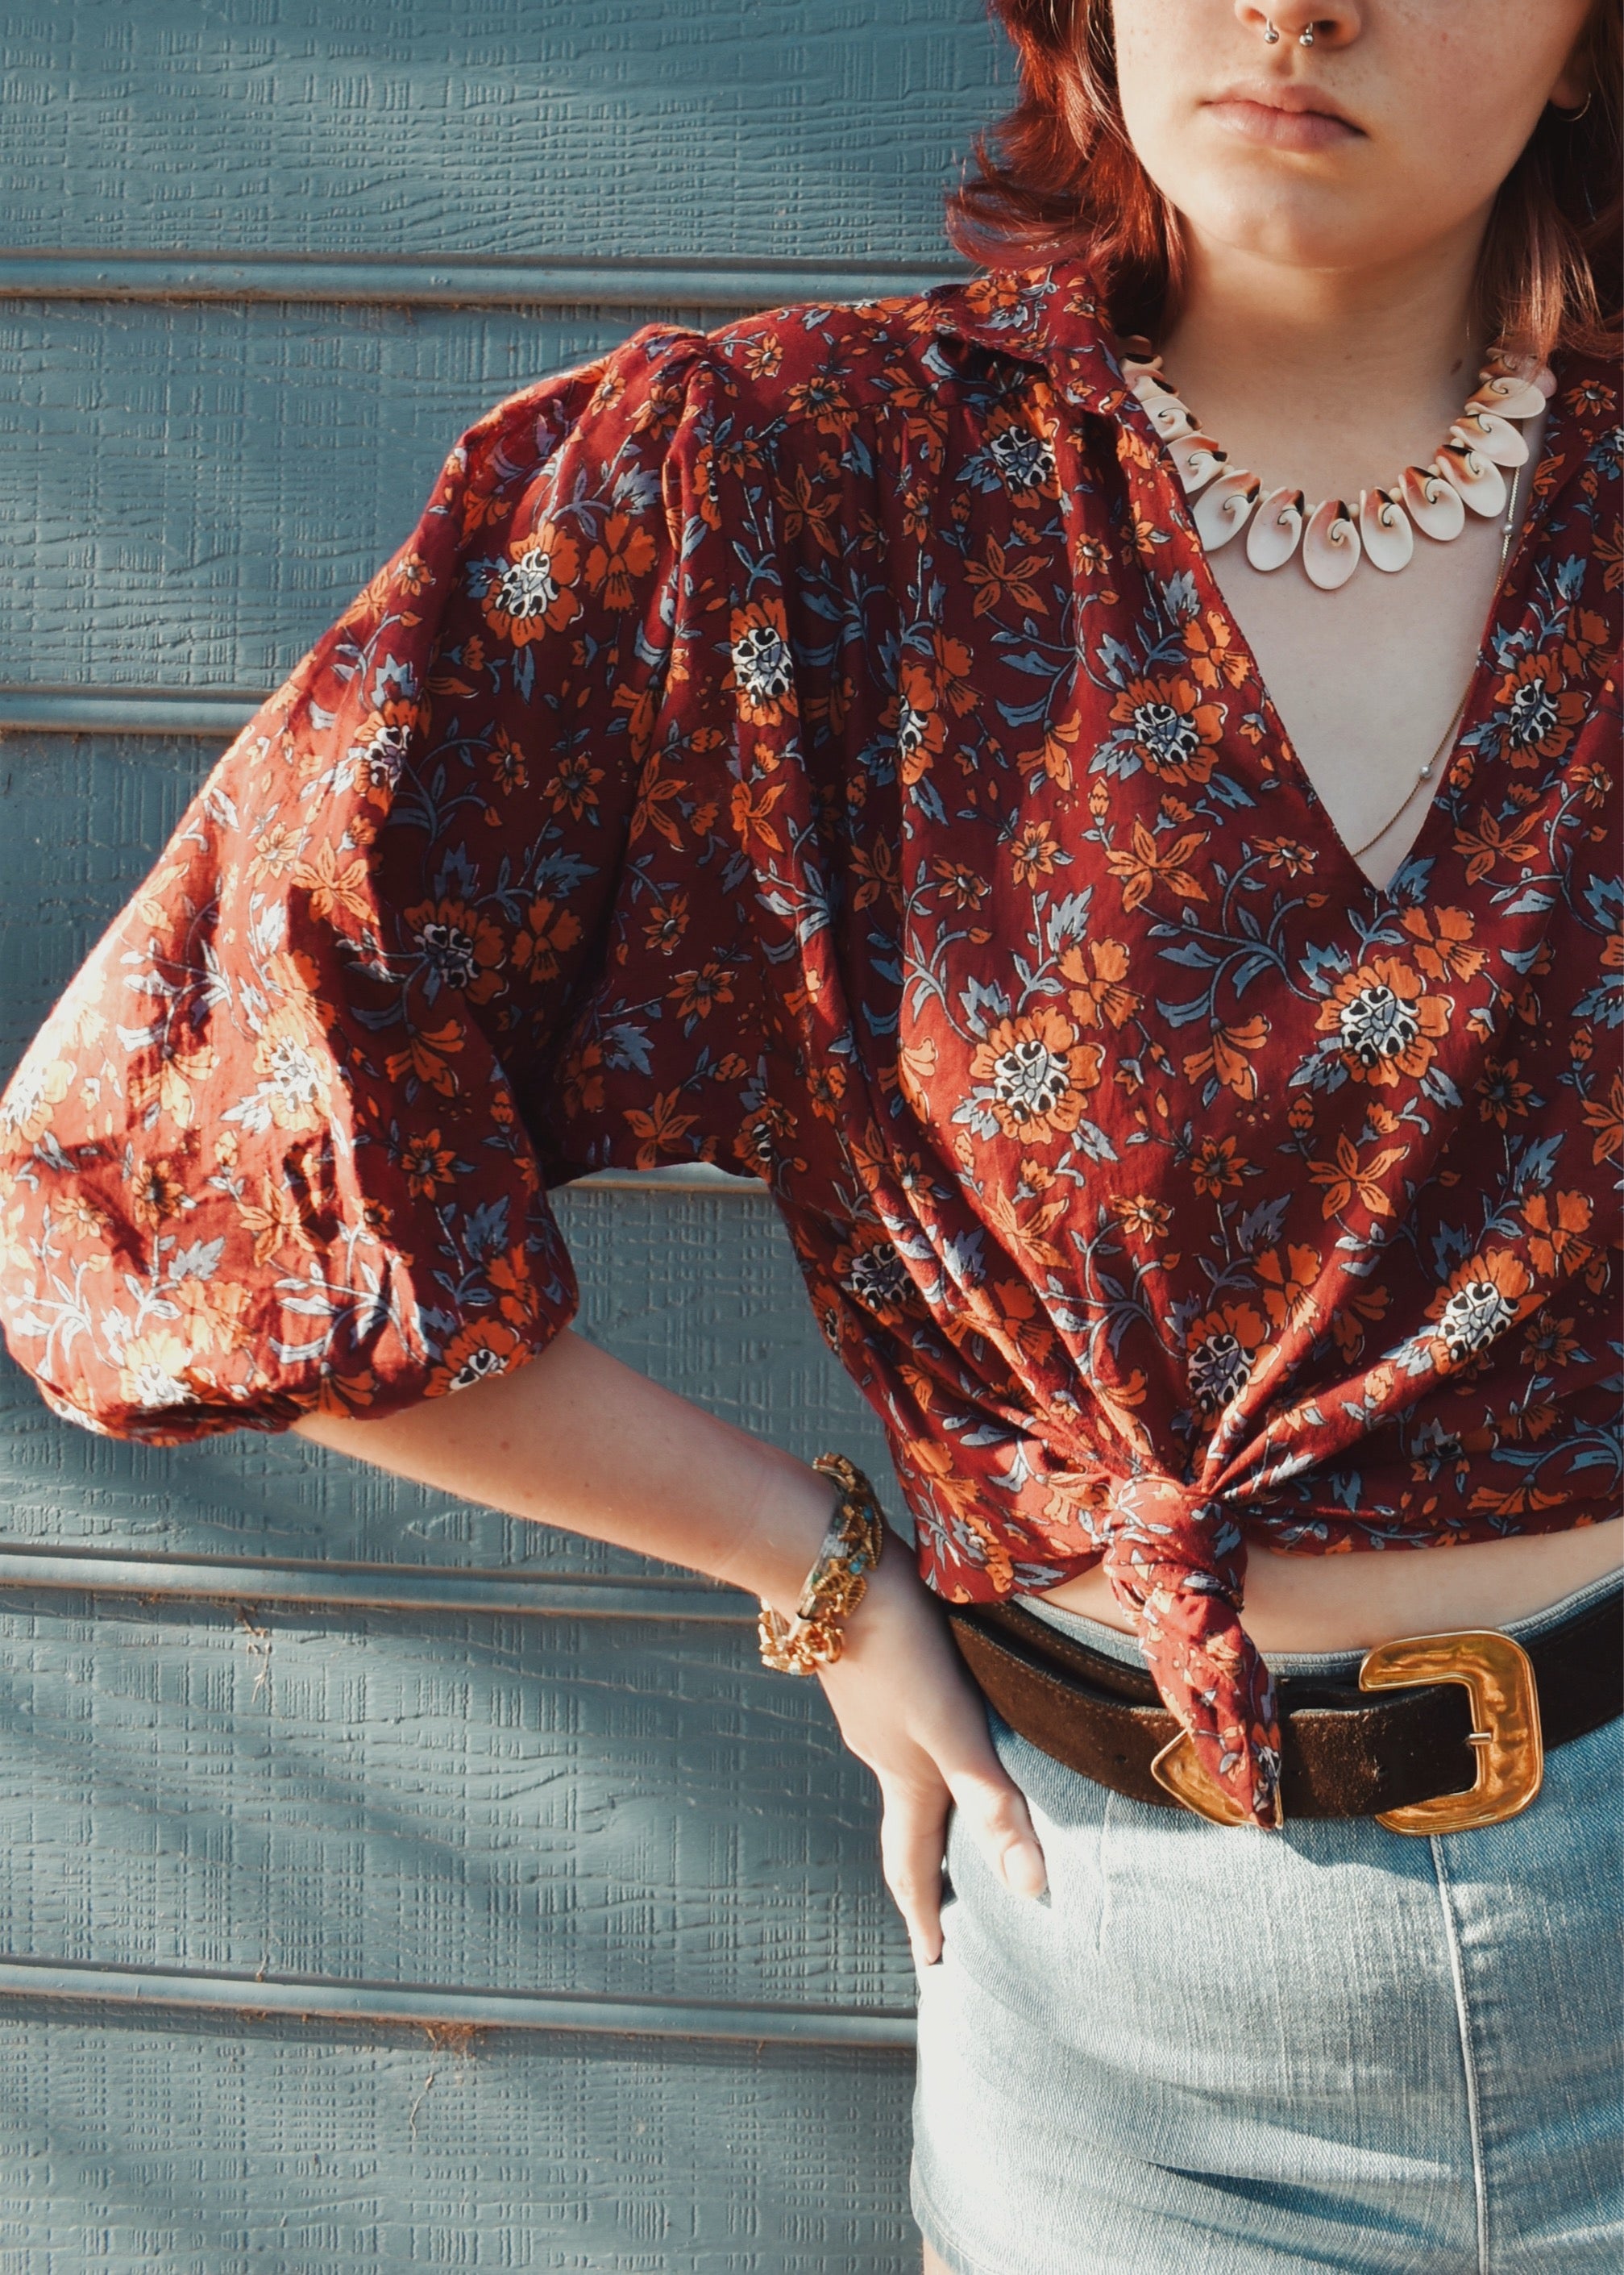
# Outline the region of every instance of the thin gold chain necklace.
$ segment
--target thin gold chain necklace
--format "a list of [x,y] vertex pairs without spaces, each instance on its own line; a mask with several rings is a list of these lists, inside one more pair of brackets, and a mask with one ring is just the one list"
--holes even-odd
[[[1373,835],[1347,850],[1356,860],[1380,840],[1407,810],[1424,783],[1430,782],[1439,763],[1453,741],[1476,681],[1477,664],[1441,737],[1401,801]],[[1520,468],[1513,471],[1496,574],[1495,594],[1498,599],[1515,526]]]

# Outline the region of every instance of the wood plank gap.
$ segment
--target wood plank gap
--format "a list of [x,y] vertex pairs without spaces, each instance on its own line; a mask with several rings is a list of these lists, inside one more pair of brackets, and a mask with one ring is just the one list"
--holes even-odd
[[0,1956],[0,1995],[143,2007],[182,2007],[261,2017],[271,2014],[365,2023],[412,2023],[697,2041],[907,2050],[916,2043],[913,2015],[897,2009],[820,2008],[613,1999],[582,1993],[505,1992],[114,1966]]
[[448,1568],[203,1557],[135,1557],[74,1549],[36,1550],[0,1545],[0,1588],[96,1592],[169,1600],[295,1603],[314,1608],[371,1609],[422,1614],[445,1612],[753,1625],[759,1609],[754,1597],[700,1579],[531,1576],[521,1572],[467,1572]]
[[87,686],[15,684],[0,684],[0,732],[77,733],[208,737],[224,742],[245,726],[271,691]]
[[0,299],[152,301],[259,301],[412,306],[673,306],[755,311],[800,300],[843,301],[903,296],[976,273],[954,262],[831,262],[789,260],[548,259],[372,254],[321,255],[174,252],[114,253],[87,250],[0,252]]

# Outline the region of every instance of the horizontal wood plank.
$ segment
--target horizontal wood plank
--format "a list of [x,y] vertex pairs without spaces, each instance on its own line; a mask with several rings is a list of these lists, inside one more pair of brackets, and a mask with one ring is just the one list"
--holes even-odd
[[411,530],[457,435],[497,401],[534,381],[576,367],[654,319],[714,329],[717,317],[691,308],[533,311],[114,306],[0,305],[0,646],[7,684],[245,692],[272,688]]
[[395,254],[307,255],[97,252],[0,253],[0,299],[285,302],[348,306],[631,306],[672,302],[706,310],[749,310],[807,299],[846,300],[913,292],[968,269],[958,261],[933,264],[781,261],[525,261],[465,255],[436,260]]
[[1011,74],[1008,52],[971,0],[75,0],[75,4],[11,11],[0,26],[0,76],[10,130],[0,140],[0,195],[12,246],[584,256],[918,258],[940,250],[942,197]]
[[[17,1367],[0,1357],[0,1521],[10,1545],[143,1555],[222,1555],[562,1574],[637,1574],[650,1568],[638,1559],[387,1478],[287,1435],[240,1432],[192,1449],[143,1449],[91,1436],[53,1417]],[[554,1198],[583,1287],[582,1331],[621,1358],[737,1425],[809,1458],[827,1447],[843,1448],[880,1480],[891,1475],[881,1430],[820,1338],[785,1235],[765,1194],[620,1182],[563,1188]],[[1,1069],[9,1069],[83,956],[150,866],[214,755],[198,742],[14,737],[0,744]]]
[[104,1596],[74,1604],[8,1591],[0,1602],[0,1952],[44,1961],[320,1978],[328,1984],[906,2012],[914,1989],[906,1942],[879,1877],[873,1780],[842,1748],[820,1686],[765,1670],[748,1631],[627,1623],[141,1605]]
[[919,2243],[906,2208],[911,2063],[904,2054],[674,2046],[268,2019],[259,2023],[0,1999],[0,2267],[26,2275],[74,2275],[161,2266],[168,2275],[326,2275],[459,2267],[588,2275],[917,2275]]

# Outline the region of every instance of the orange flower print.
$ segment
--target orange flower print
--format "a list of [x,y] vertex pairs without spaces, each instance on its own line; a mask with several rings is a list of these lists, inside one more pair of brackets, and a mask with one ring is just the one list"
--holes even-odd
[[1258,851],[1265,857],[1270,869],[1283,871],[1289,877],[1311,873],[1316,865],[1316,858],[1310,849],[1293,838],[1259,838],[1256,843]]
[[421,960],[428,1000],[433,1001],[443,988],[465,994],[472,1002],[482,1003],[499,992],[502,985],[499,969],[503,959],[504,945],[500,926],[459,899],[447,898],[406,909],[403,921],[408,936]]
[[1205,1422],[1212,1419],[1232,1403],[1250,1379],[1252,1356],[1267,1337],[1263,1318],[1248,1304],[1227,1302],[1195,1319],[1187,1332],[1185,1365],[1190,1401],[1197,1416]]
[[684,892],[673,892],[668,903],[656,903],[645,918],[644,942],[648,949],[667,956],[672,955],[680,945],[689,924],[688,895]]
[[876,1235],[840,1248],[835,1254],[832,1267],[841,1285],[870,1314],[893,1326],[902,1321],[913,1285],[903,1260],[890,1239]]
[[69,1063],[30,1054],[0,1097],[0,1142],[15,1141],[30,1147],[44,1134],[52,1121],[52,1109],[64,1099],[72,1082],[74,1068]]
[[172,1332],[156,1328],[132,1338],[123,1349],[119,1371],[119,1394],[130,1407],[156,1409],[195,1402],[199,1394],[189,1377],[195,1356],[186,1342]]
[[1530,1230],[1529,1252],[1537,1271],[1547,1278],[1573,1274],[1582,1268],[1593,1253],[1592,1244],[1582,1236],[1590,1226],[1593,1212],[1590,1199],[1582,1192],[1569,1190],[1552,1197],[1538,1192],[1524,1203],[1522,1213]]
[[196,1118],[199,1099],[193,1085],[202,1085],[215,1070],[218,1054],[208,1046],[193,1053],[164,1053],[148,1070],[131,1075],[130,1093],[132,1106],[147,1119],[148,1127],[157,1117],[166,1115],[180,1130],[192,1127]]
[[991,533],[986,538],[981,562],[968,561],[965,567],[966,582],[973,595],[973,613],[977,617],[995,611],[1009,602],[1031,612],[1046,612],[1046,604],[1033,578],[1042,566],[1041,556],[1034,553],[1010,553]]
[[1031,822],[1023,826],[1010,846],[1010,858],[1016,882],[1031,888],[1038,878],[1050,874],[1058,866],[1069,865],[1071,857],[1060,849],[1048,822]]
[[1477,1088],[1479,1118],[1505,1129],[1512,1119],[1525,1119],[1536,1097],[1531,1085],[1519,1079],[1520,1062],[1515,1057],[1500,1061],[1487,1059]]
[[1186,1079],[1194,1083],[1210,1075],[1245,1101],[1257,1098],[1258,1088],[1258,1075],[1247,1054],[1260,1052],[1267,1042],[1270,1031],[1267,1022],[1259,1016],[1237,1024],[1216,1025],[1208,1047],[1182,1057],[1182,1067]]
[[1240,686],[1248,676],[1249,665],[1246,657],[1233,647],[1229,625],[1215,610],[1189,618],[1183,628],[1183,637],[1192,672],[1202,686],[1214,691],[1226,682],[1232,686]]
[[1052,439],[1013,409],[995,412],[987,423],[986,449],[1008,491],[1020,503],[1028,503],[1039,495],[1055,496],[1058,493],[1056,464]]
[[582,751],[563,760],[547,783],[544,793],[555,813],[565,813],[578,822],[595,813],[599,805],[597,786],[604,778],[604,769],[591,765],[588,754]]
[[1427,994],[1420,978],[1409,965],[1393,957],[1378,957],[1341,979],[1319,1013],[1316,1031],[1336,1037],[1335,1053],[1352,1078],[1377,1086],[1394,1086],[1404,1078],[1419,1079],[1432,1063],[1438,1041],[1448,1032],[1448,1009],[1442,1000]]
[[1458,1268],[1429,1304],[1425,1317],[1437,1322],[1435,1349],[1440,1363],[1461,1366],[1487,1349],[1519,1318],[1531,1282],[1525,1267],[1507,1251],[1479,1253]]
[[412,736],[421,722],[420,706],[403,698],[390,698],[367,715],[349,747],[347,757],[354,771],[354,785],[373,802],[386,806],[400,775]]
[[1542,1309],[1530,1322],[1524,1333],[1523,1349],[1525,1364],[1535,1371],[1553,1371],[1569,1364],[1580,1348],[1574,1319],[1557,1319],[1548,1308]]
[[255,837],[253,854],[248,865],[248,874],[254,883],[262,885],[286,873],[298,860],[306,833],[296,824],[273,820]]
[[282,1129],[300,1130],[319,1128],[330,1120],[332,1112],[331,1063],[327,1045],[301,1002],[281,1005],[268,1016],[257,1041],[253,1057],[253,1069],[261,1080],[255,1098],[227,1117],[244,1120],[249,1128],[263,1129],[268,1122]]
[[938,857],[933,863],[933,871],[941,888],[943,898],[962,912],[973,912],[992,889],[988,881],[978,872],[963,865]]
[[1129,730],[1122,739],[1137,754],[1144,766],[1160,780],[1180,785],[1205,783],[1212,773],[1220,744],[1225,714],[1221,705],[1202,702],[1198,690],[1190,681],[1176,676],[1156,679],[1132,680],[1114,704],[1109,716]]
[[509,1372],[526,1353],[524,1338],[500,1318],[484,1318],[465,1325],[449,1342],[425,1386],[425,1395],[445,1395]]
[[148,1231],[182,1211],[187,1201],[187,1186],[183,1174],[169,1160],[157,1158],[133,1161],[125,1177],[130,1214],[137,1225]]
[[668,999],[676,1005],[678,1016],[684,1018],[703,1018],[717,1005],[733,1001],[732,979],[726,966],[713,959],[699,968],[677,974]]
[[1258,1257],[1256,1267],[1269,1319],[1277,1331],[1300,1329],[1315,1324],[1321,1310],[1314,1294],[1322,1272],[1318,1251],[1311,1245],[1289,1243],[1284,1258],[1275,1250],[1265,1251]]
[[637,580],[646,576],[657,559],[657,548],[652,531],[623,511],[609,515],[601,541],[593,546],[587,558],[586,575],[591,590],[601,593],[607,606],[618,611],[631,608],[635,598]]
[[1327,1219],[1348,1206],[1356,1197],[1371,1214],[1394,1216],[1394,1204],[1386,1182],[1391,1170],[1406,1158],[1407,1150],[1403,1145],[1383,1149],[1362,1167],[1356,1145],[1345,1131],[1337,1132],[1334,1141],[1334,1159],[1309,1161],[1310,1181],[1326,1189],[1321,1213]]
[[1146,1196],[1114,1197],[1110,1205],[1112,1212],[1124,1234],[1129,1237],[1159,1244],[1166,1240],[1171,1226],[1171,1209],[1167,1205]]
[[1205,1139],[1197,1145],[1189,1165],[1196,1191],[1217,1199],[1227,1190],[1238,1189],[1250,1164],[1239,1153],[1234,1138]]
[[528,786],[529,774],[527,760],[522,748],[502,727],[495,729],[492,747],[486,752],[486,762],[494,775],[495,787],[504,797]]
[[1504,676],[1495,690],[1495,701],[1507,714],[1507,757],[1514,767],[1530,767],[1537,759],[1560,757],[1567,748],[1588,707],[1582,689],[1567,690],[1560,659],[1553,654],[1537,654],[1524,658],[1515,669]]
[[971,676],[975,665],[971,651],[966,644],[937,631],[932,637],[935,681],[940,695],[955,715],[963,717],[976,707],[978,699]]
[[452,1183],[456,1151],[441,1144],[441,1132],[436,1129],[411,1137],[395,1156],[405,1179],[408,1190],[419,1197],[432,1198],[437,1187]]
[[1451,978],[1465,981],[1476,978],[1488,961],[1485,951],[1473,944],[1474,920],[1469,912],[1451,907],[1432,911],[1419,906],[1406,911],[1401,921],[1416,943],[1410,952],[1423,973],[1437,983]]
[[1592,1147],[1592,1163],[1598,1165],[1624,1153],[1624,1078],[1614,1074],[1606,1100],[1587,1100],[1582,1107],[1582,1119],[1585,1126],[1595,1132]]
[[694,1113],[679,1111],[681,1092],[674,1090],[655,1095],[650,1110],[629,1108],[624,1115],[629,1128],[640,1140],[636,1157],[637,1168],[646,1171],[659,1166],[668,1154],[686,1153],[680,1142],[699,1118]]
[[819,431],[842,438],[857,416],[851,401],[837,378],[827,372],[820,372],[789,390],[788,402],[791,412],[811,417]]
[[948,727],[946,716],[937,707],[935,681],[929,669],[916,658],[904,658],[900,665],[895,748],[900,781],[910,788],[922,780],[946,745]]
[[1086,1097],[1100,1082],[1102,1054],[1098,1045],[1078,1043],[1076,1028],[1058,1011],[1044,1009],[1024,1017],[1000,1022],[974,1053],[970,1062],[971,1079],[979,1086],[975,1102],[986,1108],[1005,1137],[1037,1145],[1075,1130],[1082,1117]]
[[569,626],[580,613],[580,602],[572,588],[579,577],[579,551],[576,540],[549,520],[543,520],[533,533],[513,547],[507,565],[490,581],[480,601],[485,619],[492,632],[521,646]]
[[733,668],[730,680],[739,709],[745,721],[759,726],[776,726],[798,715],[792,661],[782,602],[775,599],[754,602],[732,613],[729,637]]
[[1102,937],[1065,948],[1059,963],[1061,975],[1073,984],[1067,997],[1072,1013],[1083,1026],[1121,1026],[1139,1009],[1144,998],[1126,983],[1129,967],[1129,949],[1122,942]]
[[564,1113],[570,1117],[601,1112],[605,1097],[605,1070],[603,1046],[594,1040],[583,1046],[565,1061],[560,1071]]
[[[110,1221],[106,1213],[81,1195],[72,1195],[56,1206],[53,1215],[57,1228],[70,1240],[92,1241],[98,1239],[108,1228]],[[26,1255],[18,1255],[15,1259],[18,1269],[26,1268],[28,1260]]]
[[1124,914],[1130,914],[1144,903],[1159,882],[1180,898],[1206,901],[1207,892],[1187,865],[1206,842],[1205,832],[1189,831],[1163,850],[1143,821],[1136,820],[1131,828],[1131,850],[1114,850],[1107,854],[1107,865],[1112,873],[1123,881],[1122,903]]

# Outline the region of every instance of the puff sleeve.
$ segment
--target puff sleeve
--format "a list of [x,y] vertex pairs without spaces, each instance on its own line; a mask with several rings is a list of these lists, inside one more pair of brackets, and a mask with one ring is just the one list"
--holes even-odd
[[713,373],[703,334],[649,325],[612,352],[499,404],[455,449],[412,536],[224,752],[147,877],[72,980],[0,1100],[0,1274],[7,1344],[56,1412],[102,1433],[169,1445],[239,1426],[282,1428],[316,1406],[379,1415],[519,1364],[573,1315],[576,1285],[546,1200],[547,1167],[528,1112],[603,959],[640,772],[685,638],[683,556]]

